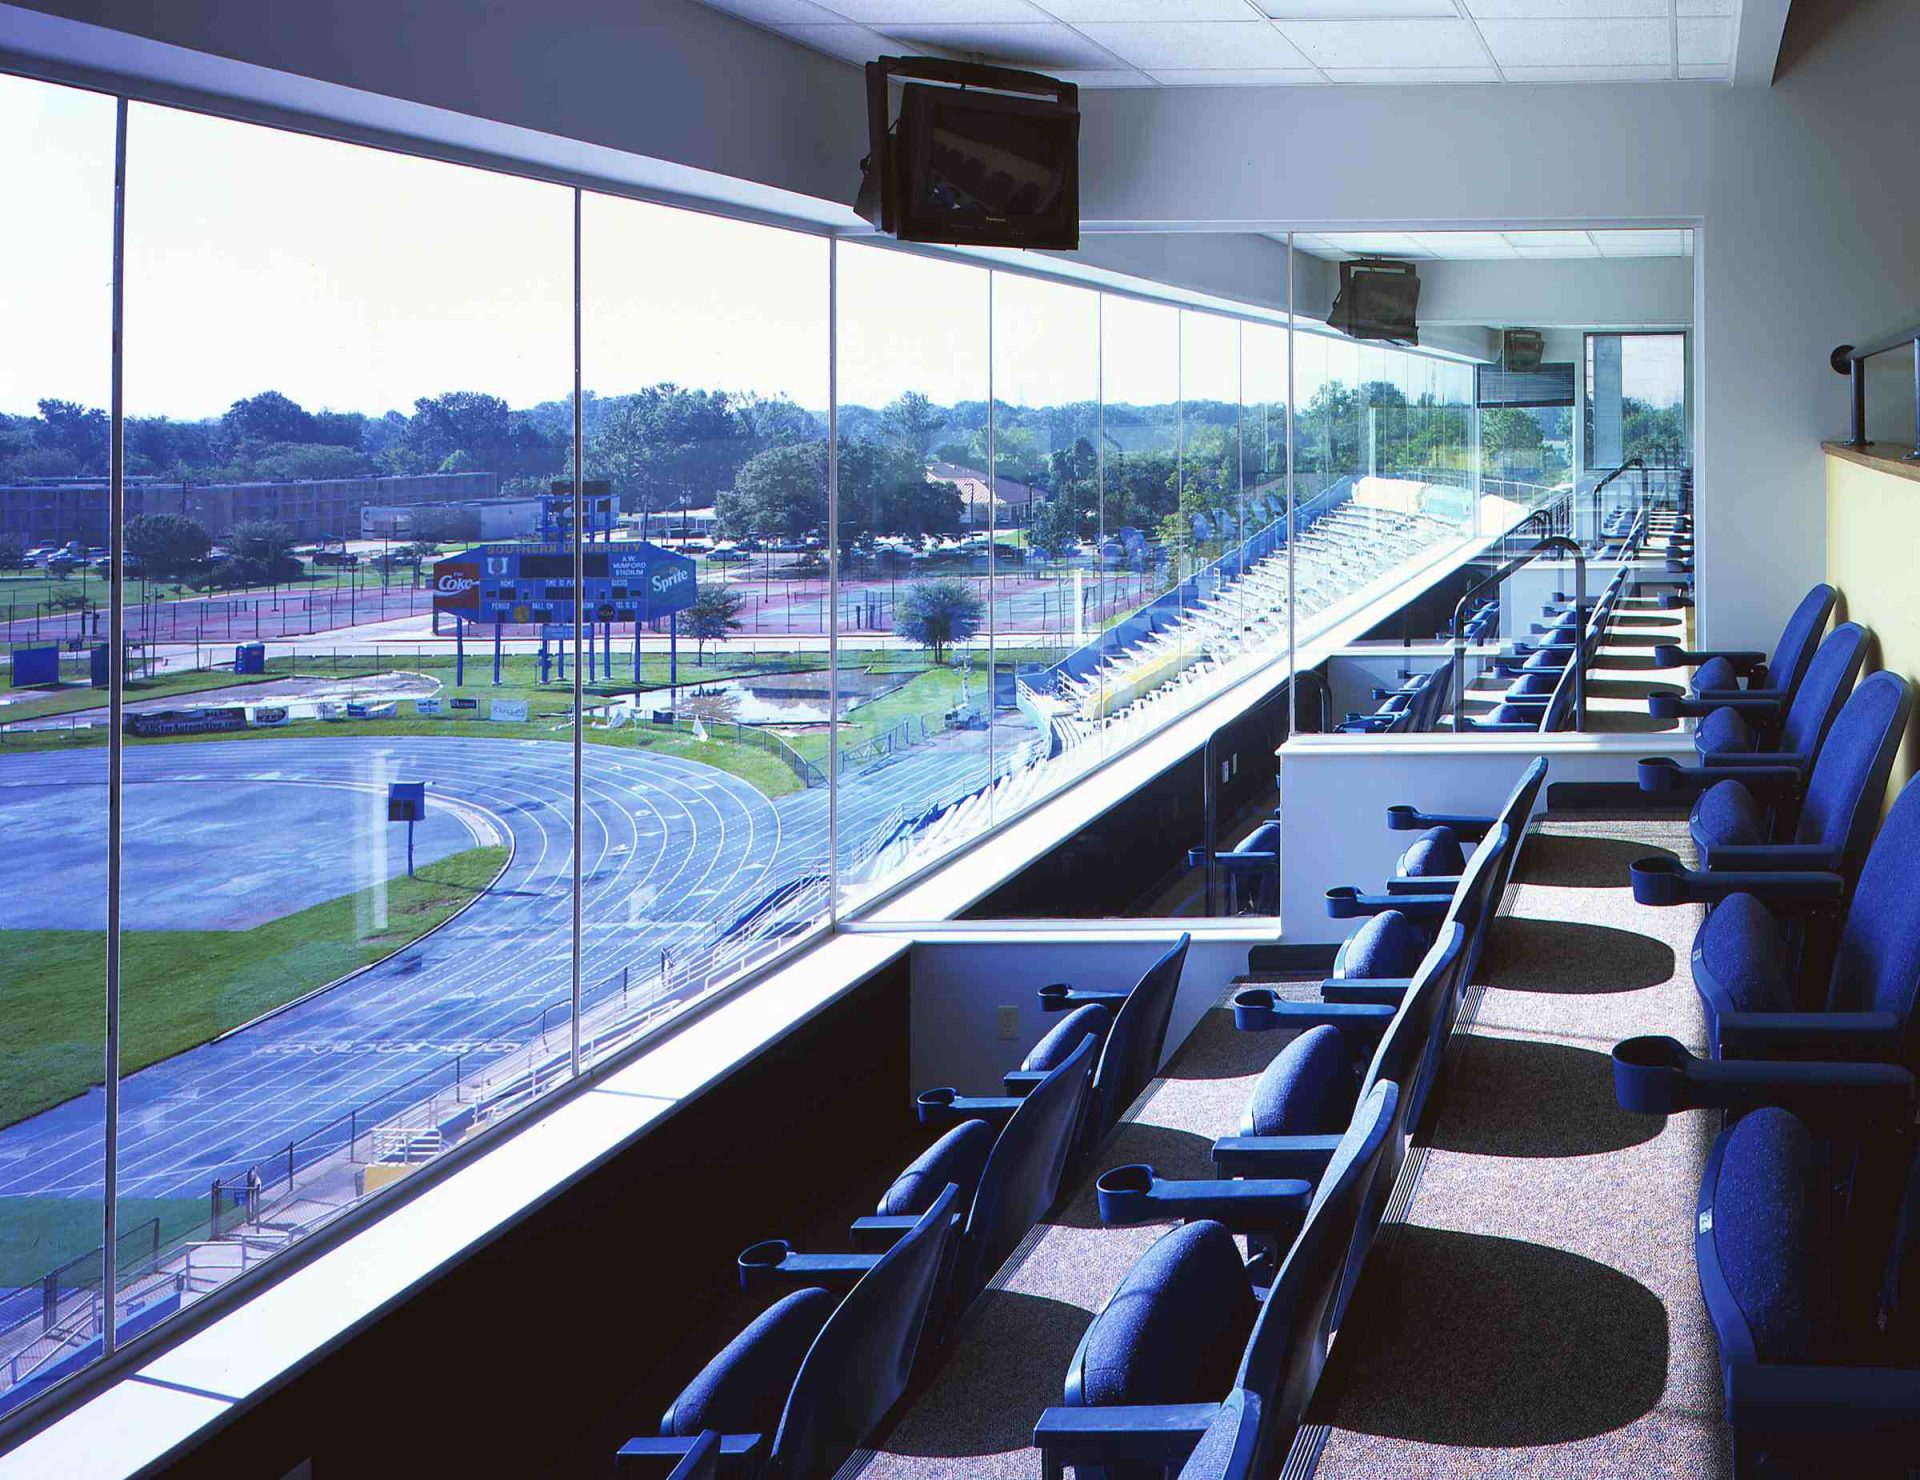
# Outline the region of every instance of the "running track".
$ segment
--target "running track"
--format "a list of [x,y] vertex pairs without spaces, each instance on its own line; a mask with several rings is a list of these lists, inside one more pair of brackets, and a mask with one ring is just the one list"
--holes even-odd
[[[256,798],[270,781],[289,801],[257,825],[287,828],[281,859],[299,869],[298,808],[311,787],[362,787],[372,806],[390,780],[427,780],[432,807],[453,806],[483,838],[492,829],[512,839],[513,859],[492,890],[417,947],[247,1028],[125,1077],[121,1090],[120,1192],[123,1197],[192,1197],[357,1107],[377,1106],[380,1120],[450,1082],[456,1054],[468,1067],[526,1046],[541,1010],[571,1000],[571,747],[563,742],[455,737],[259,739],[130,748],[124,755],[131,821],[141,785],[227,785]],[[779,884],[821,872],[827,851],[827,794],[820,788],[773,800],[719,769],[654,753],[593,745],[585,754],[583,810],[583,981],[589,988],[629,969],[639,983],[697,928],[735,919]],[[0,1195],[98,1196],[102,1185],[102,1096],[97,1090],[0,1131]],[[977,754],[927,746],[886,762],[842,789],[840,824],[844,850],[908,812],[968,794],[987,781],[984,734]],[[75,815],[105,817],[99,752],[0,757],[0,788],[70,794]],[[448,1080],[401,1088],[440,1065]]]

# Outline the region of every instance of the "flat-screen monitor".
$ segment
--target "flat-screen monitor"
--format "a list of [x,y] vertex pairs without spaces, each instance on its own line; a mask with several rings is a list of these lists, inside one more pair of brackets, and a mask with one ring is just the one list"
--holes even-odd
[[1329,325],[1357,339],[1386,341],[1418,345],[1416,315],[1420,286],[1415,266],[1410,262],[1375,259],[1340,262],[1340,288],[1329,317]]
[[[869,66],[870,131],[874,134],[862,204],[875,223],[904,241],[1071,250],[1078,245],[1078,88],[1034,74],[926,58],[885,58]],[[887,125],[887,79],[904,75],[932,80],[907,82],[901,90],[897,122]]]

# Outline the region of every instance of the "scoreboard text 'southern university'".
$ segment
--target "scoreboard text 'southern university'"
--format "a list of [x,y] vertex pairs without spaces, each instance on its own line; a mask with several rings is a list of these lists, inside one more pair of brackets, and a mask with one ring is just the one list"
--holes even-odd
[[682,610],[693,602],[696,592],[695,561],[645,541],[589,544],[582,553],[584,583],[579,609],[575,611],[574,550],[564,543],[497,544],[476,547],[437,561],[434,567],[434,609],[476,623],[646,622]]

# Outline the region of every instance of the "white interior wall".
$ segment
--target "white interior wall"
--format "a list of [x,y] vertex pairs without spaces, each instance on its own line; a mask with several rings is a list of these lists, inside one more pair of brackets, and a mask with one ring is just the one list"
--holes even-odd
[[[911,958],[910,1021],[912,1081],[917,1090],[953,1085],[968,1094],[998,1094],[1001,1074],[1016,1067],[1034,1043],[1060,1019],[1039,1009],[1036,993],[1041,986],[1062,980],[1089,989],[1124,990],[1179,936],[1178,923],[1169,920],[1161,930],[1089,935],[1065,929],[1058,934],[991,938],[953,936],[915,941]],[[1274,938],[1215,935],[1196,937],[1189,949],[1166,1041],[1168,1053],[1176,1048],[1246,966],[1249,944]],[[999,1008],[1014,1006],[1019,1022],[1013,1039],[999,1037]]]

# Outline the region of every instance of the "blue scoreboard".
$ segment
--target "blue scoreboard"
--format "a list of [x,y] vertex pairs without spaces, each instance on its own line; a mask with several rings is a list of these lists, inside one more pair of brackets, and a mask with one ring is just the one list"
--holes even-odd
[[565,543],[498,544],[475,547],[437,562],[434,568],[434,609],[467,621],[517,625],[573,622],[600,623],[647,622],[683,610],[696,599],[695,561],[645,541],[589,543],[581,553],[585,584],[576,594],[573,548]]

